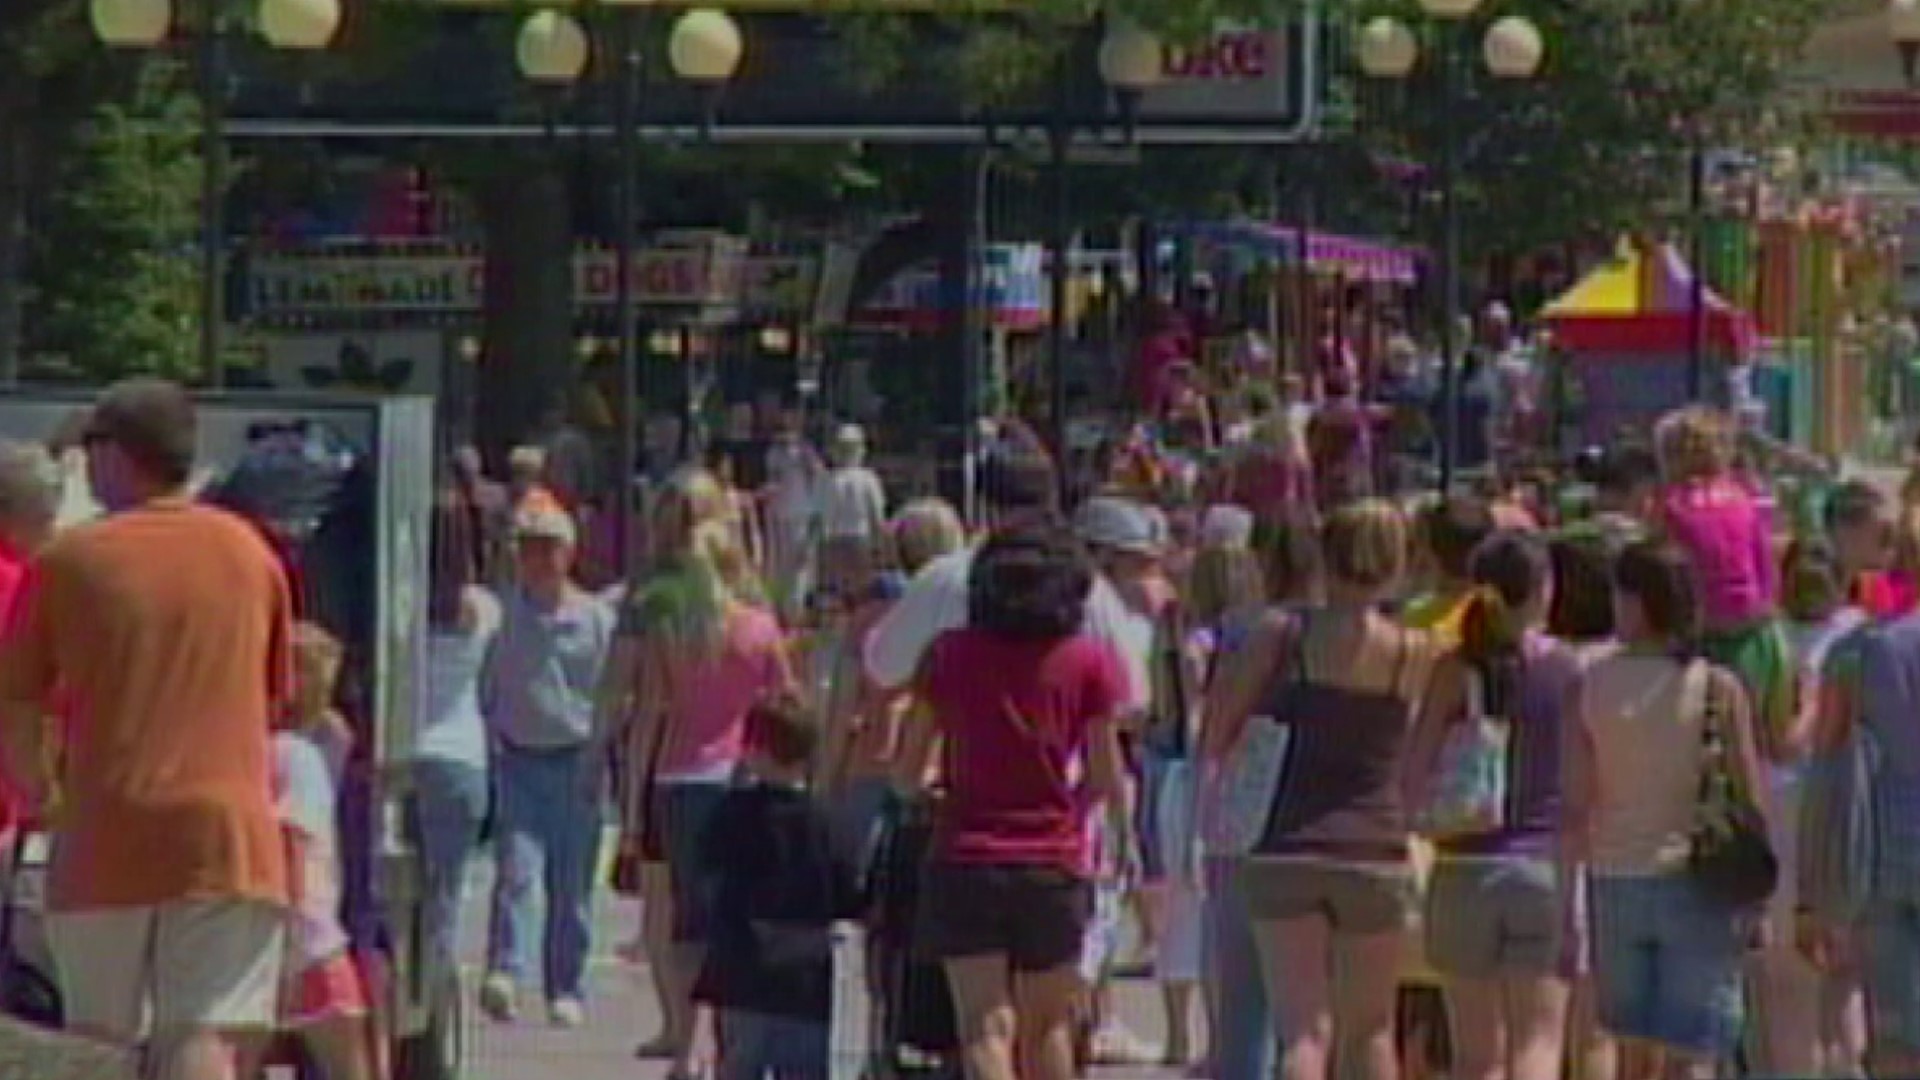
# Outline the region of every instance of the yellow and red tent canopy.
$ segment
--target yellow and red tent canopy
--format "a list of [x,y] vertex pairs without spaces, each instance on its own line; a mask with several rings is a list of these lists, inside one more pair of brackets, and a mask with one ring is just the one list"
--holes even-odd
[[[1558,348],[1572,352],[1627,354],[1668,354],[1690,352],[1694,331],[1694,271],[1671,244],[1624,241],[1612,260],[1594,269],[1561,296],[1546,305],[1540,314]],[[1709,352],[1740,360],[1752,354],[1757,336],[1752,317],[1709,289],[1704,292],[1705,331]]]

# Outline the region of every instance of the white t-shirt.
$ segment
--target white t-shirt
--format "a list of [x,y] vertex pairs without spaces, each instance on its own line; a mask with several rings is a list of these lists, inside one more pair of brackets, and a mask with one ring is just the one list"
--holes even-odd
[[344,766],[344,747],[323,747],[316,736],[305,732],[280,732],[274,736],[274,766],[280,818],[283,826],[302,835],[304,860],[290,870],[298,876],[300,899],[294,910],[290,947],[296,966],[300,968],[331,958],[346,949],[350,943],[340,919],[343,890],[337,823],[338,786]]
[[833,469],[819,489],[817,513],[822,536],[831,539],[871,540],[880,535],[886,520],[886,500],[883,486],[875,473],[865,466],[850,466]]
[[[903,596],[871,630],[863,648],[864,665],[870,678],[881,687],[896,689],[911,683],[927,650],[942,633],[968,625],[968,581],[977,548],[967,548],[942,557],[922,568],[909,583]],[[1128,681],[1127,710],[1140,713],[1151,707],[1149,668],[1143,664],[1129,634],[1133,613],[1106,579],[1097,575],[1087,601],[1085,631],[1110,645],[1122,662]]]
[[487,763],[487,730],[480,703],[480,684],[488,653],[503,621],[500,601],[488,590],[472,587],[465,598],[472,605],[473,623],[469,628],[432,628],[428,634],[425,655],[424,708],[414,756],[458,763],[484,769]]

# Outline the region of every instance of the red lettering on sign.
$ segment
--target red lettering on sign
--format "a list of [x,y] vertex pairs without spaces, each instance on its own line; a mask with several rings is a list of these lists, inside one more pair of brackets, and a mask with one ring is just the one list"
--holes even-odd
[[615,279],[617,272],[617,259],[610,262],[604,262],[597,260],[586,262],[583,267],[585,280],[581,291],[588,297],[599,300],[611,297],[615,291]]
[[1272,42],[1268,35],[1257,31],[1234,31],[1218,34],[1206,45],[1195,48],[1175,48],[1167,50],[1164,74],[1168,79],[1202,81],[1222,80],[1247,81],[1265,79],[1272,73]]

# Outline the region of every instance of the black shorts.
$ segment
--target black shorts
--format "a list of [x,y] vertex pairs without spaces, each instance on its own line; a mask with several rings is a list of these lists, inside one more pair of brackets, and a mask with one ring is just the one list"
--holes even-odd
[[1078,964],[1093,909],[1093,883],[1062,869],[1024,866],[966,865],[935,862],[925,867],[917,936],[921,951],[931,959],[946,960],[1004,954],[1013,971],[1035,973]]

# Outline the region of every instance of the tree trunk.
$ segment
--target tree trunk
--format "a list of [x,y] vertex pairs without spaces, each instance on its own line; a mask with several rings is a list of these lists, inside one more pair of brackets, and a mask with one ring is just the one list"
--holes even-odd
[[538,435],[567,402],[577,376],[574,345],[573,244],[569,194],[565,178],[552,155],[538,147],[501,153],[497,168],[481,183],[478,198],[486,244],[482,326],[482,348],[476,382],[476,438],[489,461],[500,467],[513,446]]
[[18,383],[24,359],[24,323],[28,234],[27,223],[33,164],[38,158],[34,146],[36,130],[26,98],[9,87],[0,103],[0,387],[12,387]]

